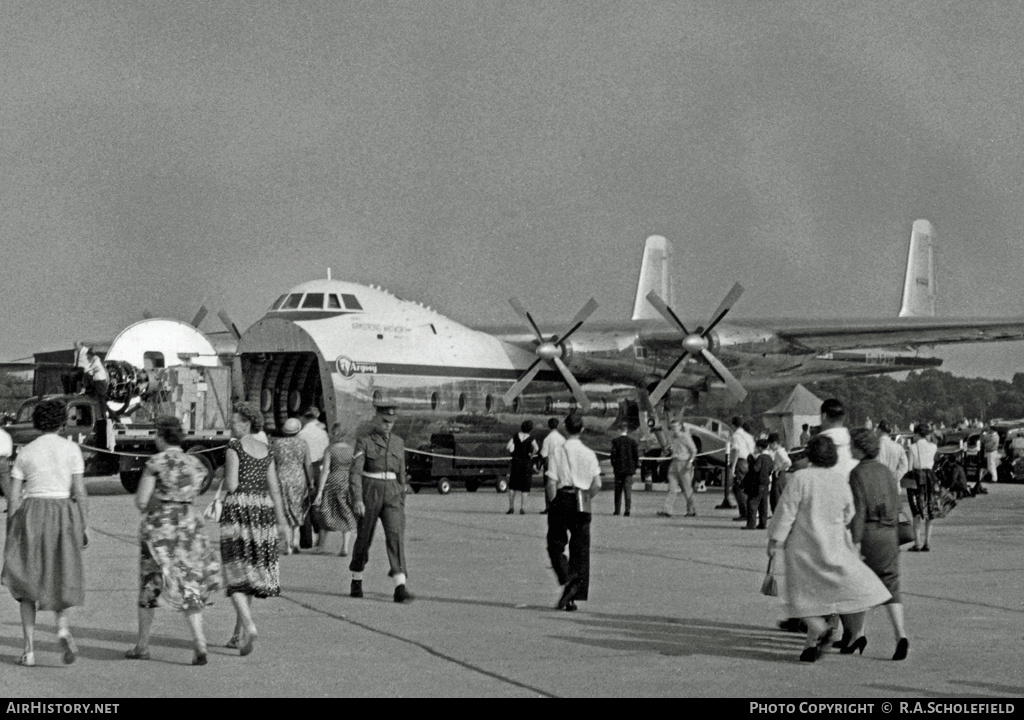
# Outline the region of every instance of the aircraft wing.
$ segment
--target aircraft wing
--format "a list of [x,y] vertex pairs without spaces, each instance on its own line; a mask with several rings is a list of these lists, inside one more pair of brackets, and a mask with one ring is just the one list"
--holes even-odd
[[1024,340],[1024,318],[1002,318],[960,319],[920,317],[888,320],[837,320],[833,322],[824,321],[776,321],[765,324],[777,337],[799,348],[818,352],[857,348],[909,348],[921,346],[1002,341]]

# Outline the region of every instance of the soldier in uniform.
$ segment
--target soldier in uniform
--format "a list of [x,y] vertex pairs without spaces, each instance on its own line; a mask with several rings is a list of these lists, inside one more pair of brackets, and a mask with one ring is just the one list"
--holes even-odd
[[378,518],[383,525],[391,575],[395,582],[394,601],[399,603],[411,601],[414,597],[406,588],[406,574],[404,544],[405,516],[404,504],[406,483],[404,449],[403,439],[392,433],[397,413],[394,406],[377,405],[373,430],[356,440],[350,478],[354,512],[358,519],[357,535],[349,568],[352,572],[351,597],[363,597],[362,572],[367,564],[369,551]]

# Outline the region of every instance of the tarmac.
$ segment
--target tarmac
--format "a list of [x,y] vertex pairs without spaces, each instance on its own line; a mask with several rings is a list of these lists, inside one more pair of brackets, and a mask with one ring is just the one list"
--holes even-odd
[[911,648],[906,662],[891,662],[895,641],[884,609],[869,613],[864,656],[842,656],[832,650],[814,664],[798,663],[803,637],[778,630],[780,601],[759,594],[766,563],[764,531],[743,531],[731,511],[713,509],[723,496],[719,488],[697,496],[698,517],[673,516],[656,517],[666,495],[634,485],[632,517],[612,517],[612,493],[604,490],[594,504],[591,599],[573,613],[553,609],[560,593],[546,554],[542,493],[529,494],[526,515],[505,515],[509,500],[488,487],[471,494],[457,488],[444,497],[429,488],[407,497],[407,548],[412,604],[395,604],[379,527],[365,576],[365,598],[348,598],[347,558],[337,557],[341,535],[332,535],[331,553],[281,557],[281,597],[253,603],[260,634],[254,653],[246,658],[223,647],[234,626],[232,603],[222,594],[204,615],[211,656],[207,667],[191,667],[191,640],[180,612],[158,610],[149,661],[124,659],[135,638],[139,515],[115,477],[88,480],[91,497],[91,541],[86,554],[86,605],[75,609],[72,622],[81,655],[74,665],[61,665],[51,613],[40,613],[35,668],[16,666],[22,643],[18,607],[4,588],[0,601],[0,698],[289,697],[731,697],[763,701],[790,698],[984,699],[999,703],[1024,695],[1020,665],[1024,628],[1024,485],[990,485],[988,495],[963,500],[949,517],[936,523],[930,553],[901,554],[902,584]]

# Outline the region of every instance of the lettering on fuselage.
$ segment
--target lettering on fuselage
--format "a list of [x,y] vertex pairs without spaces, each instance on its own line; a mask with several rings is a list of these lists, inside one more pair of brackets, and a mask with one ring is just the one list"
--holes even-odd
[[339,356],[335,361],[337,370],[339,374],[346,378],[351,378],[356,374],[376,374],[378,371],[376,362],[367,362],[355,361],[345,356]]
[[355,330],[368,330],[376,332],[381,332],[401,334],[411,332],[412,328],[410,327],[398,325],[388,325],[377,323],[354,321],[351,326]]

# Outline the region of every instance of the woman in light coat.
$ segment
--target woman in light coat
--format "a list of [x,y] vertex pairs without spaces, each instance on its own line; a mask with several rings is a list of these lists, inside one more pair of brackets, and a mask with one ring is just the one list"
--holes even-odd
[[838,457],[835,444],[827,435],[817,435],[808,444],[808,456],[811,466],[792,474],[781,497],[769,529],[768,556],[773,557],[778,550],[784,549],[786,601],[788,618],[802,618],[809,628],[801,661],[814,662],[831,640],[832,631],[824,617],[836,614],[848,616],[845,620],[852,625],[864,621],[861,613],[888,600],[891,596],[877,576],[861,559],[847,528],[855,513],[854,501],[847,477],[835,468]]

